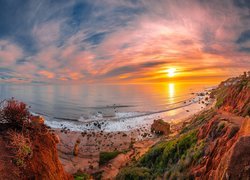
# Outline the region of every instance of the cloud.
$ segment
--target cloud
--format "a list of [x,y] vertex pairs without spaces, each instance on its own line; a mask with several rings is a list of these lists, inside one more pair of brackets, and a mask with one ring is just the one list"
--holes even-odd
[[16,61],[22,58],[23,56],[23,52],[21,48],[17,46],[17,45],[5,40],[0,40],[0,66],[3,67],[9,67],[15,65]]
[[41,49],[47,46],[52,44],[56,44],[60,36],[60,27],[62,23],[61,21],[50,21],[34,26],[34,27],[32,31],[34,38],[37,42],[37,43]]
[[13,82],[19,81],[26,82],[35,82],[52,83],[77,81],[85,83],[90,82],[118,82],[122,79],[124,81],[157,81],[166,78],[163,73],[166,68],[175,67],[179,73],[179,79],[197,77],[211,77],[235,74],[250,68],[249,53],[249,26],[250,21],[249,10],[249,4],[247,0],[212,0],[208,1],[198,0],[187,1],[183,0],[150,0],[146,1],[138,0],[111,0],[103,1],[99,0],[93,1],[51,1],[47,0],[41,1],[26,1],[21,3],[13,0],[5,0],[0,2],[0,68],[1,80]]

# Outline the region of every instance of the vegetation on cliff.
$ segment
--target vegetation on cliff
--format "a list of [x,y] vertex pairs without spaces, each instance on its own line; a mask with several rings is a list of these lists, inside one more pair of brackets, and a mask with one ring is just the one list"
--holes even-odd
[[231,78],[221,83],[219,86],[213,93],[217,98],[217,100],[216,107],[229,112],[242,116],[247,117],[245,116],[250,116],[250,76],[245,73],[245,74],[240,76],[240,77]]
[[6,147],[0,149],[1,158],[2,164],[1,162],[0,175],[0,179],[11,179],[15,178],[20,179],[36,179],[40,178],[45,179],[71,179],[71,176],[65,173],[61,164],[58,159],[56,147],[57,139],[52,131],[45,125],[44,125],[42,120],[38,117],[31,115],[27,106],[23,103],[17,101],[13,99],[1,102],[0,115],[0,144],[4,144]]
[[[216,107],[206,110],[195,116],[186,124],[178,135],[166,141],[160,142],[154,146],[136,162],[121,170],[117,176],[117,179],[131,179],[131,177],[138,177],[133,179],[154,179],[158,178],[169,179],[190,179],[199,178],[204,179],[209,178],[233,178],[235,179],[247,177],[250,173],[249,167],[250,157],[248,152],[250,139],[249,119],[250,97],[250,80],[249,76],[243,75],[232,80],[228,80],[220,84],[220,86],[211,93],[217,98]],[[242,156],[246,158],[237,163],[236,159]],[[238,172],[232,168],[235,165]],[[242,152],[240,154],[234,152]]]

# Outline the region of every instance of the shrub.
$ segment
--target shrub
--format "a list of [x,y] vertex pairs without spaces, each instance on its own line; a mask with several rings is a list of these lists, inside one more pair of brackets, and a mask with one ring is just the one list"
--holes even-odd
[[91,179],[90,175],[80,171],[76,172],[73,176],[74,176],[74,180],[90,180]]
[[100,152],[100,156],[99,165],[102,165],[108,162],[112,159],[114,159],[117,155],[121,153],[120,151],[114,151],[112,152]]
[[5,123],[11,124],[13,126],[19,128],[23,126],[28,120],[30,115],[27,107],[26,104],[25,104],[14,99],[9,99],[11,100],[8,100],[3,103],[2,112],[2,117]]
[[185,133],[193,129],[194,129],[202,124],[206,122],[212,118],[216,115],[216,111],[212,108],[211,109],[204,111],[198,115],[194,117],[191,121],[191,124],[185,127],[181,130],[181,134]]
[[117,180],[146,180],[153,179],[151,175],[151,173],[149,169],[147,168],[133,167],[130,167],[122,169],[116,177]]
[[10,141],[8,147],[11,150],[13,154],[13,159],[15,164],[19,167],[25,167],[26,163],[27,160],[32,157],[33,152],[32,147],[32,145],[29,137],[25,137],[22,133],[19,133],[13,130],[9,130],[7,133],[10,139]]
[[166,146],[168,146],[169,142],[161,142],[157,144],[153,147],[141,158],[139,162],[140,164],[140,165],[150,168],[154,167],[160,163],[161,159],[161,157]]
[[160,143],[155,146],[147,153],[143,156],[139,162],[139,166],[144,167],[151,168],[154,173],[158,174],[162,174],[163,172],[168,170],[175,165],[183,158],[185,158],[190,149],[194,147],[197,141],[197,136],[196,138],[197,131],[192,131],[185,134],[174,140],[172,140],[165,142]]
[[237,126],[233,126],[231,129],[230,134],[229,132],[228,138],[230,139],[235,136],[235,134],[239,131],[239,127]]

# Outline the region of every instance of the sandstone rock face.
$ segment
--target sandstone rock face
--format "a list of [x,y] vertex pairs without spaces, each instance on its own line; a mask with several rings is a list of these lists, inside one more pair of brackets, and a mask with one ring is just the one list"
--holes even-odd
[[42,123],[39,128],[33,127],[29,127],[29,134],[30,140],[32,144],[32,156],[26,163],[25,167],[19,169],[15,164],[12,158],[13,154],[11,150],[12,149],[8,149],[8,135],[6,132],[7,130],[0,131],[0,146],[3,148],[0,148],[0,179],[39,179],[62,180],[66,180],[73,179],[73,177],[65,172],[61,163],[59,160],[56,145],[58,141],[58,137],[53,133],[49,132],[47,127]]
[[221,120],[217,115],[206,124],[199,129],[198,139],[202,139],[204,138],[208,141],[208,145],[206,148],[206,152],[204,156],[202,161],[197,166],[192,168],[192,173],[196,179],[248,179],[250,174],[250,118],[242,118],[243,121],[238,132],[237,129],[238,125],[235,123],[240,121],[240,117],[231,115],[232,116],[227,118],[229,119]]
[[166,135],[170,134],[170,124],[166,122],[165,122],[161,119],[157,120],[154,120],[154,122],[151,126],[151,132],[155,132],[157,134],[162,134]]
[[220,179],[249,179],[250,177],[250,119],[246,119],[243,123],[239,132],[239,137],[238,139],[233,146],[229,150],[227,153],[225,153],[215,172],[213,173],[214,177],[220,177]]
[[74,156],[78,156],[79,150],[79,145],[81,141],[79,140],[81,139],[77,139],[77,140],[74,146],[73,153]]
[[225,87],[222,83],[217,90],[216,97],[217,95],[217,103],[219,100],[219,108],[222,110],[246,117],[246,116],[250,116],[250,77],[246,78],[247,79],[240,78],[236,79],[239,81],[237,83],[227,87]]
[[32,122],[35,123],[40,124],[44,124],[44,118],[40,116],[32,116],[31,119]]
[[54,134],[47,132],[49,133],[45,133],[41,134],[41,133],[33,135],[33,142],[34,150],[32,159],[30,160],[29,169],[26,173],[31,176],[27,178],[36,179],[46,179],[61,180],[65,180],[72,179],[74,178],[65,172],[61,163],[59,160],[56,146],[57,138],[57,137],[53,135]]

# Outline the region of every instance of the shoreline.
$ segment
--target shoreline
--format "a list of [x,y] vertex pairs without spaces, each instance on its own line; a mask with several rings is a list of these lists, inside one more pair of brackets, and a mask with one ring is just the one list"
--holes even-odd
[[[176,110],[176,115],[172,116],[172,119],[169,119],[168,113],[172,111],[164,112],[163,120],[171,125],[171,134],[168,136],[158,136],[150,132],[150,128],[152,124],[148,122],[138,128],[127,131],[106,131],[102,130],[98,131],[71,131],[68,129],[54,129],[60,140],[59,144],[57,146],[59,157],[64,167],[67,172],[72,174],[77,172],[78,170],[92,174],[93,173],[101,171],[104,171],[105,177],[108,176],[114,175],[119,172],[119,168],[124,166],[131,161],[132,157],[138,158],[142,155],[152,146],[160,140],[176,135],[182,127],[183,124],[189,121],[192,116],[205,110],[209,108],[214,104],[213,100],[210,97],[208,100],[209,104],[203,108],[200,108],[204,105],[201,103],[194,103],[192,107],[187,111],[187,109],[180,109],[183,111],[179,112],[180,108]],[[100,152],[112,152],[117,151],[121,152],[118,156],[105,165],[99,167],[99,158]],[[78,139],[80,141],[79,146],[79,153],[76,157],[73,154],[74,145]],[[204,97],[200,101],[206,98]],[[151,122],[155,119],[158,118],[154,118]]]
[[183,119],[183,116],[186,117],[196,113],[205,108],[210,103],[209,92],[211,92],[207,90],[200,93],[196,93],[195,92],[196,96],[190,99],[185,100],[179,106],[175,107],[170,107],[166,109],[158,111],[145,113],[139,112],[131,112],[131,116],[119,117],[115,117],[108,119],[101,119],[88,121],[82,122],[84,121],[48,121],[50,120],[45,121],[45,124],[55,129],[60,128],[64,128],[68,129],[72,131],[80,131],[78,132],[87,131],[94,131],[96,132],[101,131],[110,132],[129,131],[135,129],[138,127],[143,127],[146,123],[149,127],[155,119],[163,119],[169,122],[173,122],[171,121]]

